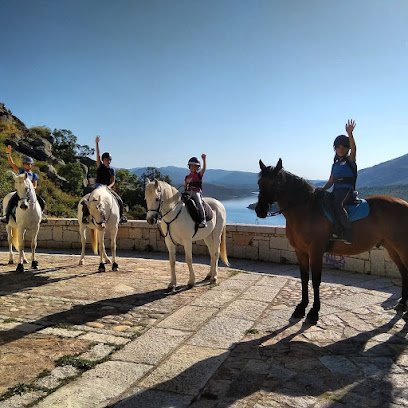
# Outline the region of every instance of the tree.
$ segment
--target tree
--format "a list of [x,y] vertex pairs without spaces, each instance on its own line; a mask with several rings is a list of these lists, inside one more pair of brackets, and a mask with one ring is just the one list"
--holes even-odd
[[143,179],[143,184],[145,184],[147,179],[152,180],[156,179],[159,180],[164,181],[170,184],[171,184],[171,180],[169,176],[165,175],[162,175],[158,169],[154,167],[147,167],[145,172],[141,175],[142,181]]
[[52,136],[56,139],[53,145],[54,155],[63,160],[67,163],[70,162],[75,161],[78,156],[89,156],[94,154],[94,149],[89,147],[88,145],[79,145],[77,142],[77,137],[70,130],[64,129],[54,129]]
[[68,186],[69,192],[78,195],[82,195],[83,190],[84,186],[83,185],[84,173],[81,165],[77,162],[73,162],[60,166],[59,170],[59,174],[63,177],[68,181]]

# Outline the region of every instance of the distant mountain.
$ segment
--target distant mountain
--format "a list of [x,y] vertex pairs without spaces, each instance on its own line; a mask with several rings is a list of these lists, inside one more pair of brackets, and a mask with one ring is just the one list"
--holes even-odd
[[[404,195],[400,192],[405,190],[404,186],[408,186],[408,154],[371,167],[363,169],[358,171],[357,186],[358,189],[367,188],[372,194],[388,192],[390,194],[399,196]],[[221,199],[236,197],[242,196],[257,190],[258,173],[247,172],[216,169],[208,169],[205,174],[205,194]],[[183,168],[171,166],[158,168],[161,173],[170,177],[173,183],[176,187],[183,185],[185,176],[188,172],[188,168]],[[129,169],[129,170],[139,176],[145,172],[146,167]],[[322,186],[328,180],[309,180],[314,186]]]
[[408,153],[402,156],[359,171],[357,181],[357,187],[389,186],[404,185],[408,185]]
[[[205,184],[212,184],[223,187],[235,189],[235,188],[242,189],[246,191],[256,191],[258,187],[257,188],[258,173],[239,171],[233,171],[217,169],[207,169],[205,173]],[[168,175],[172,181],[172,183],[176,186],[184,184],[184,177],[188,174],[188,170],[189,169],[171,166],[157,168],[164,175]],[[141,168],[135,168],[129,170],[140,177],[146,170],[146,166]]]

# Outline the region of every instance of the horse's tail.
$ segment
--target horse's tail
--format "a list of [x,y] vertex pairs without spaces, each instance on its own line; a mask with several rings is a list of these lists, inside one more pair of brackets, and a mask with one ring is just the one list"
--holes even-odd
[[227,255],[226,240],[226,226],[224,226],[221,237],[220,248],[220,256],[225,265],[229,266],[229,263]]
[[18,233],[17,228],[13,228],[12,226],[11,231],[11,240],[12,244],[16,250],[19,250],[19,244]]
[[98,231],[94,229],[90,229],[91,233],[91,244],[93,252],[96,256],[98,253]]

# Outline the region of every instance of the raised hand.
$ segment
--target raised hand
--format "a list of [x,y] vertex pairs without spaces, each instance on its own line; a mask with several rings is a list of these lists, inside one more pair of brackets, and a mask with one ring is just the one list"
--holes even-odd
[[345,129],[348,135],[353,133],[354,128],[356,127],[356,123],[353,119],[349,119],[346,124],[345,127]]

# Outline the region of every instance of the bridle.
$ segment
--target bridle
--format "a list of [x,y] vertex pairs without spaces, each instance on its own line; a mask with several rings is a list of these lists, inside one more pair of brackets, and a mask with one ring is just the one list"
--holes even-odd
[[[158,207],[155,209],[147,209],[148,212],[154,212],[157,214],[158,228],[162,237],[165,238],[169,236],[172,241],[174,245],[177,245],[172,236],[170,230],[170,226],[179,216],[183,208],[183,202],[179,209],[176,215],[170,220],[172,221],[167,221],[163,218],[170,213],[175,210],[176,207],[180,202],[176,204],[176,206],[170,208],[170,209],[163,214],[162,215],[161,209],[163,205],[164,201],[162,198],[162,192],[163,191],[159,190],[157,191],[161,194],[156,199],[159,203]],[[162,229],[159,224],[162,220],[166,225],[167,227],[167,231],[165,235],[162,230]]]

